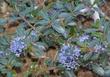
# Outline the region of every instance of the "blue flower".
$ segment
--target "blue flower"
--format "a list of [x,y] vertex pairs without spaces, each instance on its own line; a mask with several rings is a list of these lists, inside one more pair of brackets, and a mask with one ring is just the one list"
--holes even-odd
[[105,47],[101,45],[97,45],[97,43],[94,47],[94,48],[95,51],[93,52],[100,53],[105,51]]
[[51,16],[55,14],[56,12],[56,10],[52,9],[51,9],[47,12],[49,17],[50,16]]
[[26,45],[23,41],[23,37],[18,37],[14,38],[11,42],[10,48],[11,52],[15,53],[16,56],[20,56],[20,55],[25,47],[26,47]]
[[0,58],[4,57],[5,56],[7,55],[2,51],[0,51]]
[[69,70],[72,69],[77,69],[75,68],[79,65],[78,62],[78,58],[80,55],[80,48],[79,48],[75,46],[75,47],[68,45],[64,45],[60,50],[59,54],[58,55],[58,61],[65,67]]
[[79,41],[82,42],[83,42],[88,39],[89,39],[89,35],[83,35],[79,37]]
[[33,30],[32,32],[31,30],[31,36],[36,36],[37,33]]

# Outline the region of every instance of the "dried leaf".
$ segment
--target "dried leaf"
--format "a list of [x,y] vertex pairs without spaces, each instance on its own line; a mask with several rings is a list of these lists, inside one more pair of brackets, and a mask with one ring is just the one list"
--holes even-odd
[[52,60],[54,60],[57,53],[57,49],[55,48],[51,48],[47,51],[46,56],[47,57],[48,57]]
[[104,14],[110,17],[110,1],[107,1],[105,5],[105,2],[103,5],[102,3],[101,9],[103,13],[104,11]]
[[44,4],[45,0],[36,0],[36,4],[40,7],[44,6]]
[[13,21],[8,23],[3,27],[5,28],[5,32],[9,34],[11,34],[15,33],[16,29],[19,25],[19,22],[17,21]]
[[94,75],[91,71],[85,70],[81,70],[79,71],[78,72],[77,77],[94,77]]

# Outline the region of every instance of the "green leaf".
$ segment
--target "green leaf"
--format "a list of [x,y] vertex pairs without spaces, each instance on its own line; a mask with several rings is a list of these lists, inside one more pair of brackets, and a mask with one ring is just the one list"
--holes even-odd
[[29,76],[31,73],[31,71],[28,71],[24,73],[24,77],[29,77]]
[[26,34],[26,32],[23,26],[24,26],[24,24],[20,24],[20,25],[21,26],[17,27],[16,34],[18,36],[25,36]]
[[78,25],[74,22],[70,22],[66,25],[73,26]]
[[56,1],[55,6],[55,8],[60,9],[64,8],[63,7],[63,2],[59,1]]
[[99,38],[103,38],[103,34],[100,32],[92,32],[91,35]]
[[4,37],[0,37],[0,44],[2,45],[6,45],[4,46],[9,45],[9,43],[7,37],[3,36]]
[[92,70],[97,74],[101,76],[104,76],[104,69],[98,65],[92,65]]
[[108,31],[107,38],[108,43],[110,43],[110,31]]
[[34,10],[33,7],[29,7],[24,10],[25,11],[20,12],[20,15],[24,16],[30,13]]
[[3,28],[0,28],[0,33],[5,31],[4,30]]
[[4,25],[6,23],[6,19],[4,19],[0,18],[0,25]]
[[76,77],[73,71],[65,71],[66,77]]
[[38,14],[38,15],[43,17],[45,20],[49,21],[49,17],[47,13],[47,10],[41,10]]
[[96,22],[92,24],[92,27],[97,29],[97,27],[98,29],[100,25],[100,21],[98,19]]
[[56,20],[56,21],[52,23],[52,28],[57,31],[57,32],[62,34],[66,39],[68,35],[66,30],[64,30],[66,29],[61,26],[60,25],[59,21]]
[[35,57],[39,57],[43,55],[45,48],[46,45],[43,43],[38,42],[35,44],[33,44],[33,48],[34,54],[37,56]]
[[85,54],[83,58],[84,61],[86,61],[90,60],[93,54],[92,52]]
[[14,66],[19,67],[21,67],[23,64],[17,61],[17,62],[14,63]]
[[68,13],[64,12],[60,14],[59,17],[59,18],[63,18],[68,22],[70,22],[72,19],[72,17],[70,13]]
[[87,33],[90,33],[98,31],[98,29],[91,28],[89,29],[83,30]]
[[7,73],[7,77],[13,77],[13,73],[11,71]]
[[75,36],[76,36],[77,32],[76,28],[73,26],[72,26],[70,30],[70,34],[69,32],[70,37]]
[[98,53],[96,53],[92,55],[91,60],[97,60],[100,54]]
[[49,21],[45,20],[41,20],[35,24],[38,25],[42,25],[43,26],[48,25]]
[[0,65],[0,71],[6,68],[5,67],[5,66],[1,64]]
[[0,61],[1,64],[6,65],[8,64],[8,60],[4,58],[1,58]]
[[74,11],[78,11],[77,12],[84,8],[85,8],[84,4],[80,4],[76,7],[75,7]]
[[105,70],[104,77],[110,77],[110,70]]

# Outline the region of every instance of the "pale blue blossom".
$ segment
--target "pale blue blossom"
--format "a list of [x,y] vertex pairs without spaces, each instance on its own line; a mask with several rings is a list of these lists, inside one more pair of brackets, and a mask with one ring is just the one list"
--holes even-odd
[[0,58],[4,57],[5,56],[7,55],[2,51],[0,51]]
[[31,35],[34,36],[36,36],[37,33],[35,31],[31,31]]
[[83,35],[79,37],[79,41],[81,42],[85,42],[84,41],[89,39],[89,35]]
[[94,50],[96,51],[93,51],[99,53],[104,51],[106,49],[101,45],[97,45],[97,43],[94,47]]
[[66,68],[69,70],[71,69],[75,69],[79,64],[78,64],[77,60],[80,55],[80,50],[81,52],[80,48],[79,48],[75,46],[75,47],[68,45],[63,45],[61,49],[60,50],[59,54],[58,55],[58,59],[61,64]]
[[15,53],[16,56],[20,56],[20,55],[23,51],[23,50],[26,46],[26,45],[23,41],[23,37],[18,37],[14,38],[11,42],[10,47],[11,52]]

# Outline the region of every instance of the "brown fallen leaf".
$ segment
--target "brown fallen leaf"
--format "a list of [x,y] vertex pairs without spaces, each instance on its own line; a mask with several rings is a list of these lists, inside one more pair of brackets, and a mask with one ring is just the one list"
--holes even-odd
[[110,0],[106,0],[101,6],[100,9],[101,7],[102,12],[106,13],[104,14],[110,17]]
[[57,50],[56,47],[52,47],[54,46],[50,47],[46,53],[46,57],[50,57],[48,58],[54,61],[57,54]]
[[6,18],[9,17],[9,16],[11,13],[13,9],[9,6],[7,2],[3,0],[3,2],[1,2],[0,11],[0,17]]
[[6,13],[8,9],[8,5],[4,2],[2,2],[1,11],[2,13]]
[[15,33],[18,26],[19,26],[19,22],[17,21],[12,21],[8,23],[4,26],[5,31],[7,34],[11,34]]
[[19,73],[17,73],[16,77],[24,77],[24,73],[28,71],[31,64],[31,60],[27,58],[25,58],[26,62],[26,64],[25,62],[22,68],[21,67],[21,72]]
[[52,73],[50,74],[54,73],[55,73],[55,74],[59,72],[59,69],[55,67],[49,67],[48,69],[48,73]]
[[92,19],[88,19],[86,20],[82,23],[84,26],[84,28],[88,28],[91,27],[91,26],[93,22],[93,20]]
[[90,17],[88,17],[84,15],[79,14],[79,16],[78,14],[76,18],[78,19],[76,20],[79,25],[80,23],[82,28],[87,28],[91,27],[92,23],[93,23],[93,19]]
[[43,7],[44,5],[45,0],[35,0],[36,4],[40,7]]
[[77,76],[78,77],[94,77],[94,75],[91,71],[83,69],[82,69],[78,71]]
[[0,32],[0,37],[4,35],[2,34],[4,33]]
[[17,27],[19,25],[19,21],[15,20],[17,21],[12,21],[7,23],[4,27],[4,28],[8,28]]

